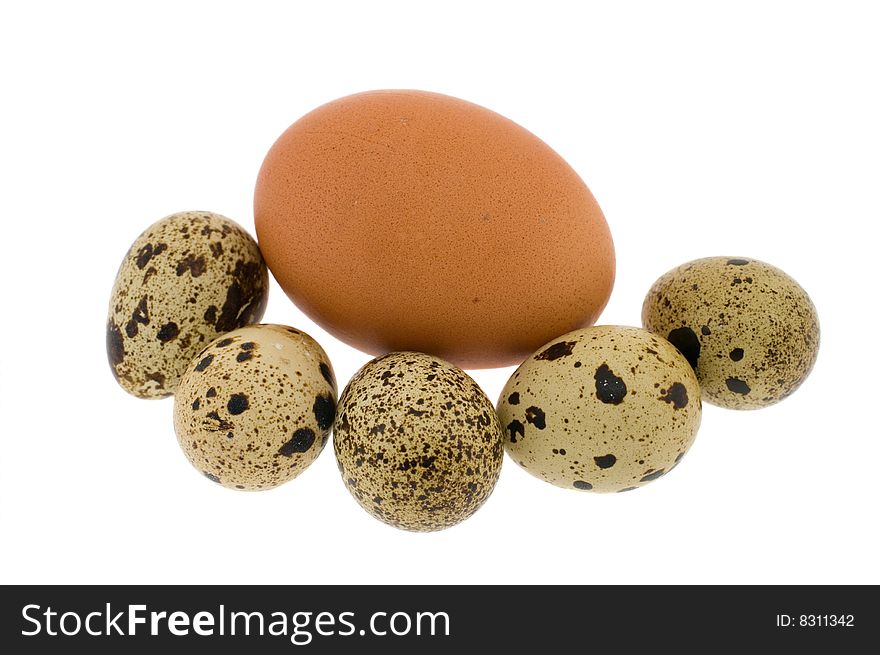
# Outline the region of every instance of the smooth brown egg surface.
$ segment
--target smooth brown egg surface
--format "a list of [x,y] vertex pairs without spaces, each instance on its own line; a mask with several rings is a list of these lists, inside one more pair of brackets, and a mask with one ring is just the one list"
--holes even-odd
[[613,285],[615,266],[613,242],[602,212],[585,183],[557,153],[530,132],[498,114],[463,100],[421,91],[392,90],[361,93],[331,102],[304,116],[283,133],[267,154],[256,183],[254,207],[257,235],[266,262],[285,292],[302,310],[334,336],[371,354],[408,350],[428,352],[465,367],[492,367],[518,363],[542,344],[563,333],[593,324],[606,304]]

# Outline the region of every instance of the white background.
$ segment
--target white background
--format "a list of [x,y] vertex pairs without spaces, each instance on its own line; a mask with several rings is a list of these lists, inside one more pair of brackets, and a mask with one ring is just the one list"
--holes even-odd
[[[878,583],[878,465],[877,221],[880,216],[880,23],[867,3],[518,3],[444,2],[431,6],[410,2],[307,2],[4,3],[0,15],[0,436],[0,582],[215,583]],[[585,495],[541,484],[508,460],[494,494],[472,519],[443,533],[409,534],[380,524],[360,509],[340,482],[331,447],[298,479],[273,491],[250,494],[224,490],[194,471],[178,448],[171,421],[172,401],[139,401],[116,387],[105,357],[106,306],[116,270],[130,243],[148,224],[176,210],[207,209],[230,216],[253,232],[252,190],[261,159],[275,138],[300,115],[335,97],[373,88],[419,88],[455,95],[494,109],[530,129],[564,156],[591,188],[606,213],[618,250],[618,282],[601,323],[638,324],[643,296],[656,277],[681,262],[708,255],[742,255],[766,260],[786,270],[810,292],[822,320],[822,350],[812,376],[793,397],[767,410],[737,413],[706,406],[697,442],[676,472],[632,494]],[[312,324],[273,286],[265,320],[299,326],[323,343],[343,384],[368,357],[337,342]],[[512,370],[474,372],[493,401]]]

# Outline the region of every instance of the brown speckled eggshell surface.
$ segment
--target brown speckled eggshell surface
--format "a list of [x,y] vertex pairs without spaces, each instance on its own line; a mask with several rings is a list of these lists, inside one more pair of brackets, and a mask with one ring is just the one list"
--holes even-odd
[[501,429],[491,402],[473,380],[460,369],[442,360],[421,353],[403,352],[379,357],[366,364],[351,380],[341,395],[334,430],[334,447],[341,475],[349,491],[361,506],[377,519],[396,527],[413,531],[431,531],[450,527],[470,517],[489,497],[499,476],[503,453]]
[[218,338],[196,357],[185,373],[175,395],[174,425],[179,444],[194,467],[209,479],[226,487],[242,490],[269,489],[294,478],[313,462],[323,449],[329,436],[335,414],[336,382],[327,354],[308,334],[287,326],[263,324],[244,327]]
[[244,229],[228,218],[211,212],[190,211],[173,214],[154,223],[137,238],[122,261],[111,294],[106,334],[107,353],[112,372],[124,390],[141,398],[162,398],[173,393],[183,372],[196,354],[218,335],[260,320],[266,307],[268,292],[268,273],[256,242]]
[[374,355],[402,349],[429,352],[461,366],[478,368],[513,364],[556,335],[594,323],[612,291],[615,267],[613,242],[601,210],[584,182],[556,152],[527,130],[488,109],[452,97],[420,91],[392,90],[361,93],[328,103],[302,117],[283,133],[267,154],[256,183],[254,205],[257,234],[267,264],[287,294],[308,315],[337,338]]
[[795,391],[810,373],[818,354],[820,332],[817,312],[809,296],[797,282],[778,268],[752,258],[724,256],[699,259],[679,266],[659,278],[651,288],[643,304],[642,321],[644,327],[668,339],[681,350],[694,368],[702,386],[704,399],[713,404],[732,409],[757,409],[777,403]]
[[498,404],[498,416],[506,431],[505,447],[513,459],[534,476],[563,488],[599,492],[629,491],[659,478],[676,466],[693,443],[702,417],[700,389],[693,370],[678,350],[665,340],[640,328],[617,326],[597,326],[566,334],[541,348],[514,372],[503,391]]

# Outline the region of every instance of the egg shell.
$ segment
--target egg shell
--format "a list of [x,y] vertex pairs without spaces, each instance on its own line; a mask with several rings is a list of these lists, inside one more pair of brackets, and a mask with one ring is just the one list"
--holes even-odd
[[797,282],[778,268],[752,258],[724,256],[700,259],[686,263],[668,272],[656,281],[646,296],[642,311],[643,327],[668,339],[679,348],[694,368],[702,387],[704,400],[722,407],[736,409],[757,409],[777,403],[795,391],[810,373],[818,355],[820,332],[817,311],[810,298]]
[[194,467],[209,479],[226,487],[241,490],[261,490],[275,487],[296,477],[318,457],[329,437],[335,414],[336,382],[330,362],[321,346],[306,333],[287,326],[264,324],[237,329],[215,340],[196,357],[185,372],[175,396],[174,425],[179,444]]
[[460,369],[440,359],[416,352],[391,353],[373,360],[357,372],[341,395],[334,430],[334,447],[342,479],[357,502],[374,517],[392,526],[413,531],[431,531],[450,527],[470,517],[489,497],[499,476],[503,455],[501,428],[491,402],[475,382]]
[[260,320],[265,310],[268,292],[268,273],[257,244],[246,231],[230,219],[210,212],[193,211],[173,214],[154,223],[137,238],[122,261],[111,292],[106,333],[106,347],[111,370],[121,387],[133,395],[143,398],[160,398],[173,394],[183,372],[194,356],[218,335]]
[[429,352],[468,369],[517,364],[538,346],[559,334],[594,323],[606,304],[613,285],[615,266],[612,238],[600,208],[582,179],[556,152],[530,132],[502,116],[478,105],[440,94],[408,90],[386,90],[356,94],[325,104],[296,121],[270,148],[257,178],[254,201],[256,231],[268,266],[289,297],[317,323],[338,338],[372,355],[403,350]]
[[701,420],[700,388],[692,368],[676,348],[662,338],[636,327],[598,326],[568,333],[542,347],[516,370],[507,383],[498,402],[498,418],[506,430],[505,447],[512,458],[532,475],[563,488],[600,492],[626,492],[663,476],[678,464],[695,439]]

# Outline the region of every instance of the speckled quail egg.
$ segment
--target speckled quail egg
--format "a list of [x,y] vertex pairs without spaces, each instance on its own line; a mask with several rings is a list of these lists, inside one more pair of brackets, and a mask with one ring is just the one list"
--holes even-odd
[[668,272],[653,284],[643,304],[642,323],[645,328],[668,339],[683,353],[695,370],[707,402],[731,409],[757,409],[779,402],[797,389],[809,374],[817,358],[820,336],[817,312],[807,293],[786,273],[764,262],[744,257],[711,257],[688,262]]
[[327,355],[318,343],[308,335],[294,328],[278,325],[261,324],[237,329],[215,340],[194,359],[185,372],[175,395],[174,426],[180,446],[194,467],[209,479],[226,487],[242,490],[270,489],[294,478],[309,466],[321,452],[330,434],[336,408],[336,382]]
[[694,373],[685,358],[668,341],[637,327],[601,326],[572,331],[545,345],[518,368],[507,383],[498,402],[498,416],[505,431],[505,447],[512,458],[532,475],[563,488],[601,492],[626,492],[660,477],[676,466],[695,440],[701,418],[700,389]]
[[334,430],[334,447],[342,478],[350,492],[361,506],[376,518],[398,528],[414,531],[431,531],[450,527],[470,517],[488,498],[498,478],[503,458],[502,432],[491,402],[475,382],[459,368],[429,355],[413,352],[399,352],[376,358],[365,365],[351,380],[341,395]]
[[265,309],[268,291],[268,273],[257,244],[249,234],[232,220],[210,212],[192,211],[173,214],[155,223],[142,233],[131,246],[120,267],[111,293],[106,335],[107,354],[112,372],[123,389],[140,398],[158,398],[172,395],[189,361],[218,335],[260,320]]

